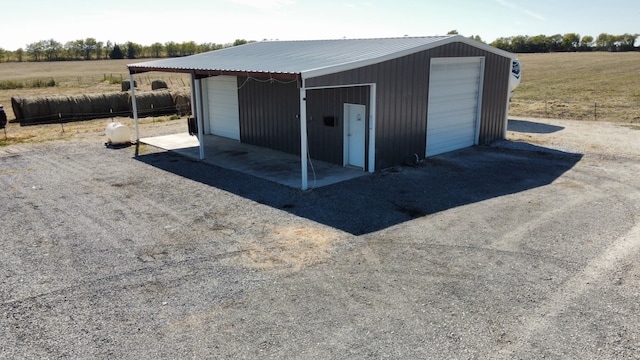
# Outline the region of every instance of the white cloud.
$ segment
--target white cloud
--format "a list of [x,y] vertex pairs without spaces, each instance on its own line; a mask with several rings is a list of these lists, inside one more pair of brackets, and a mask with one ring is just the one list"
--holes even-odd
[[519,12],[521,12],[535,19],[542,21],[546,21],[545,17],[533,11],[523,7],[513,4],[513,3],[506,0],[493,0],[497,3],[503,6]]

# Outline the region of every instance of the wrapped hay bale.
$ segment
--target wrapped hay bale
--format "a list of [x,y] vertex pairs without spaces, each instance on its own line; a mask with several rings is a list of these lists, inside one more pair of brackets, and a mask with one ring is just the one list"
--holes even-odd
[[129,116],[131,113],[129,98],[129,94],[125,93],[110,93],[108,94],[88,94],[72,96],[66,95],[40,96],[25,97],[23,98],[16,97],[12,98],[12,104],[16,118],[24,124],[32,124],[55,121],[83,120],[85,119],[106,118],[116,116]]
[[77,119],[84,119],[105,118],[117,116],[129,115],[131,111],[128,103],[129,95],[125,93],[110,93],[106,94],[88,94],[77,96],[74,100],[74,114]]
[[151,89],[153,90],[164,89],[168,89],[167,83],[165,81],[159,80],[153,80],[151,84]]
[[109,117],[109,103],[106,99],[104,94],[86,94],[78,96],[76,103],[76,113],[78,118],[88,119],[89,118],[100,118]]
[[48,97],[51,120],[64,120],[73,119],[75,113],[73,104],[75,100],[73,96],[59,95],[51,96]]
[[173,98],[170,92],[159,90],[160,91],[142,92],[136,93],[136,98],[138,114],[140,116],[155,116],[175,113],[175,107],[173,102]]
[[18,97],[13,96],[15,97],[11,97],[11,103],[14,114],[16,120],[21,120],[23,119],[22,110],[21,99],[22,98]]
[[107,112],[112,112],[113,116],[127,116],[131,115],[131,108],[129,102],[129,94],[125,93],[110,93],[108,94],[104,94],[105,99],[108,104]]
[[16,98],[12,99],[12,104],[16,115],[16,119],[20,120],[24,124],[33,124],[40,123],[63,120],[67,120],[79,118],[78,102],[83,102],[78,97],[63,95],[54,95],[52,96],[33,96],[21,98]]
[[183,116],[189,114],[191,114],[190,95],[183,93],[173,93],[173,101],[176,111],[179,116]]
[[43,96],[32,96],[21,98],[20,104],[23,123],[38,123],[51,121],[57,119],[57,112],[54,117],[49,105],[49,97]]
[[[12,97],[12,104],[17,120],[24,124],[32,124],[59,121],[79,120],[131,115],[131,96],[127,93],[109,93],[107,94],[88,94],[72,96],[66,95],[19,97]],[[182,115],[190,112],[190,97],[183,93],[172,94],[169,90],[155,90],[157,91],[138,92],[136,96],[139,116],[154,116],[179,113]]]

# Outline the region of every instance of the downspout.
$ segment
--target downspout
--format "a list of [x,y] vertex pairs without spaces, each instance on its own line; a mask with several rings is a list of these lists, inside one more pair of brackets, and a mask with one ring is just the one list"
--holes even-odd
[[133,75],[133,73],[130,73],[130,82],[131,96],[132,110],[134,119],[136,138],[136,144],[138,144],[140,139],[139,132],[138,115],[137,106],[137,102],[135,94],[135,83]]
[[306,95],[305,80],[300,74],[300,117],[300,129],[301,151],[301,190],[308,190],[308,161],[307,156],[308,152],[307,133],[307,122]]

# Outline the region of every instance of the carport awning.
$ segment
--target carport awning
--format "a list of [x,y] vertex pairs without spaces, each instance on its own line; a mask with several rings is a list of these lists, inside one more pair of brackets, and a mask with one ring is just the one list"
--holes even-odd
[[137,74],[154,71],[161,72],[170,72],[192,74],[194,75],[196,79],[200,79],[215,76],[225,75],[234,76],[240,76],[258,78],[269,78],[283,80],[293,80],[300,79],[301,74],[297,73],[273,72],[245,71],[236,70],[206,69],[188,69],[178,68],[172,69],[150,66],[141,66],[143,67],[130,68],[130,74]]

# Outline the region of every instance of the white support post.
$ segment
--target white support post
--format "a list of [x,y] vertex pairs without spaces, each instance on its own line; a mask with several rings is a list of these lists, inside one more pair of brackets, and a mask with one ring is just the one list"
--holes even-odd
[[130,83],[131,95],[132,109],[135,127],[136,139],[136,143],[139,143],[140,136],[139,135],[138,114],[137,107],[137,102],[135,94],[135,84],[134,77],[132,73],[130,73]]
[[306,99],[306,92],[304,79],[302,79],[302,85],[300,89],[300,123],[301,157],[301,179],[302,183],[301,190],[308,190],[308,161],[307,156],[308,152],[307,133]]
[[203,128],[204,124],[203,119],[201,102],[201,95],[202,91],[201,86],[201,80],[197,79],[194,81],[195,87],[195,95],[196,101],[192,101],[192,107],[195,106],[196,112],[196,118],[198,126],[199,153],[200,160],[203,160],[205,158],[204,153],[204,145]]

